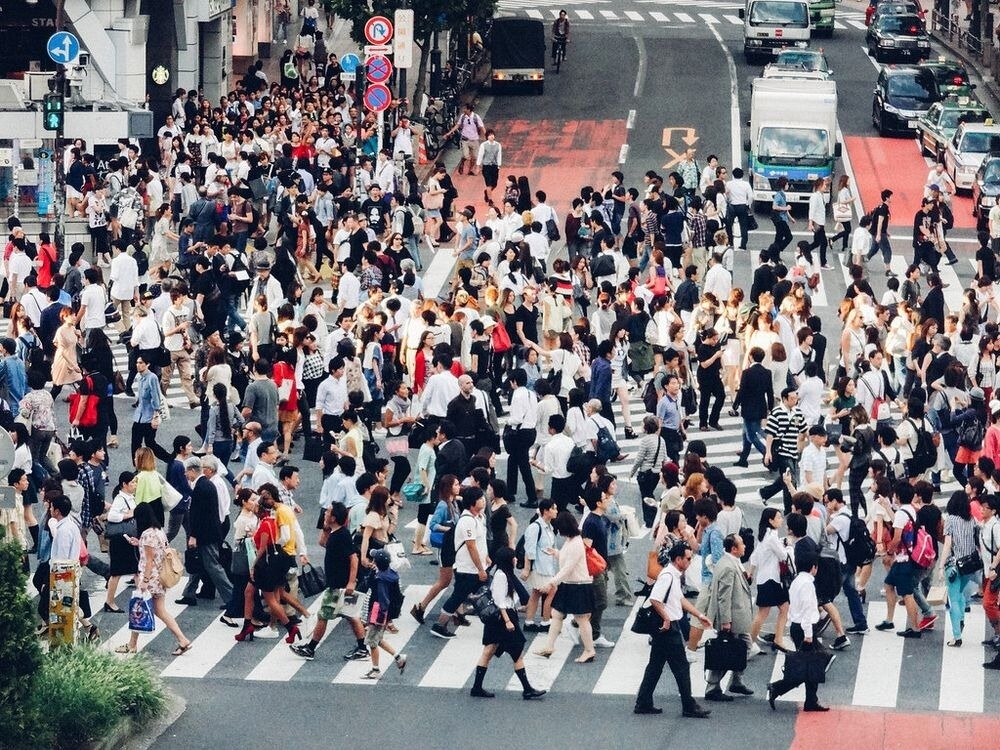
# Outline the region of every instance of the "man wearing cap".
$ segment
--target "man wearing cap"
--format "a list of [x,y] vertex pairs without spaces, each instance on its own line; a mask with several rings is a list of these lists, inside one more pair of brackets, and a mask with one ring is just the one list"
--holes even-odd
[[187,545],[189,551],[195,550],[200,564],[200,571],[191,574],[178,603],[193,607],[199,603],[196,594],[201,579],[209,579],[224,601],[228,602],[232,594],[232,586],[219,560],[221,546],[224,536],[220,515],[220,503],[217,490],[211,479],[203,473],[203,468],[214,469],[216,459],[210,455],[200,458],[192,456],[185,460],[185,475],[192,488],[191,500],[188,512],[189,526]]
[[262,295],[266,296],[269,310],[276,310],[285,300],[279,281],[271,275],[271,264],[268,260],[264,259],[257,262],[255,266],[257,277],[253,282],[252,288],[248,300],[247,316],[253,315],[252,302],[257,296]]

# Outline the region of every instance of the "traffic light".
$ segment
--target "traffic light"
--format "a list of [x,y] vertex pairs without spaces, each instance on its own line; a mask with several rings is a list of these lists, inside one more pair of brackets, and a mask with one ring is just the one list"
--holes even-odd
[[45,130],[54,131],[62,131],[64,122],[64,98],[62,94],[54,93],[44,95],[43,112],[43,126]]

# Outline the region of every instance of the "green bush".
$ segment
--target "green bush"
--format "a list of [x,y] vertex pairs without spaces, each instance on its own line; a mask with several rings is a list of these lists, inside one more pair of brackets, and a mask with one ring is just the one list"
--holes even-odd
[[23,549],[17,541],[7,539],[4,528],[0,528],[0,666],[0,746],[15,747],[32,744],[35,738],[31,731],[37,722],[31,712],[33,685],[43,657],[33,629],[35,620],[32,604],[26,592],[26,577],[22,570]]
[[33,698],[42,723],[51,729],[54,739],[53,746],[62,749],[74,748],[107,734],[123,716],[127,716],[140,721],[156,716],[164,708],[165,698],[162,684],[143,658],[119,659],[108,653],[86,646],[72,648],[59,648],[48,655],[37,678]]

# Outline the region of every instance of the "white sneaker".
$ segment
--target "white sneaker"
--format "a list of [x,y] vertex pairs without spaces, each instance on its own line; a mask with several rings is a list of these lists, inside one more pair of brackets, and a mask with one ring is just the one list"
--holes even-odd
[[280,637],[280,635],[277,629],[272,627],[267,627],[254,631],[254,637],[264,639],[276,639]]
[[601,648],[612,648],[615,646],[615,642],[609,640],[603,636],[602,636],[594,640],[594,646]]
[[698,658],[697,651],[693,651],[685,647],[685,652],[688,663],[692,664],[697,662]]
[[762,649],[755,643],[753,643],[750,648],[748,656],[750,658],[752,658],[763,653]]

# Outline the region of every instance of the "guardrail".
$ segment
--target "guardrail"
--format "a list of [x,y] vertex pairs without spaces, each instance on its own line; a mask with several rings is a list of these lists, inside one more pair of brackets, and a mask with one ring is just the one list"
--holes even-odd
[[[984,54],[984,48],[980,36],[969,29],[963,28],[959,14],[950,15],[934,10],[931,15],[931,31],[952,46],[961,49],[977,59],[982,58]],[[986,45],[985,52],[989,54],[990,46]]]

